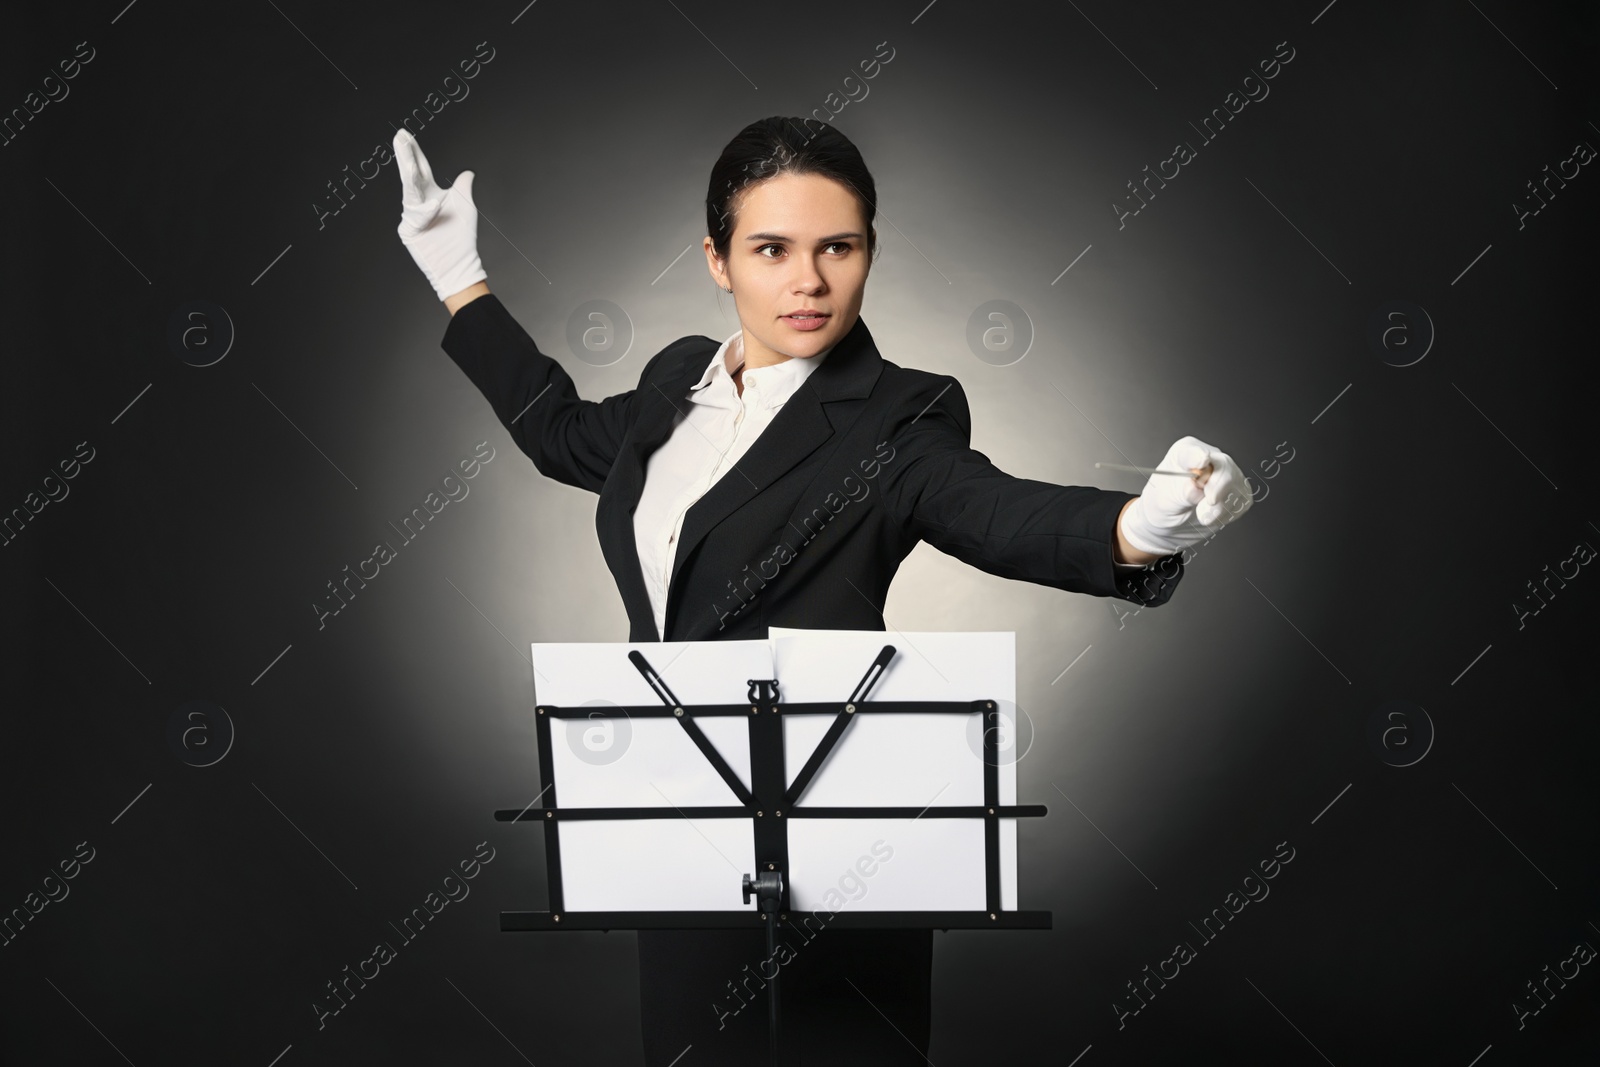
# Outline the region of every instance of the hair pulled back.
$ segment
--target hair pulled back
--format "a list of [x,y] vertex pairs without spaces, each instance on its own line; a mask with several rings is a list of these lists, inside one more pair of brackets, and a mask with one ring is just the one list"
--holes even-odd
[[861,205],[867,228],[869,260],[877,245],[875,232],[876,194],[874,181],[856,146],[838,128],[818,120],[774,115],[749,124],[726,145],[711,172],[706,201],[707,230],[718,257],[727,260],[741,194],[752,185],[783,174],[813,174],[834,179],[853,191]]

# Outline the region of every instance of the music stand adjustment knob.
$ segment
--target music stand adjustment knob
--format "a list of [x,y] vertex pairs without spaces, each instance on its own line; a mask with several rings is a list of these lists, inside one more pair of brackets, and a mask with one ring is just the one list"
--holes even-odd
[[742,879],[742,895],[744,904],[750,903],[752,894],[756,897],[759,909],[764,912],[773,912],[777,910],[782,892],[782,877],[779,871],[765,871],[753,876],[745,874]]

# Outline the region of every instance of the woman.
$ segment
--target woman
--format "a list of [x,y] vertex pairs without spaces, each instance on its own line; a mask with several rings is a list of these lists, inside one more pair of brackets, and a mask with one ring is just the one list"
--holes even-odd
[[[875,245],[875,185],[856,147],[835,127],[775,116],[749,125],[727,145],[710,174],[704,252],[711,277],[734,297],[741,328],[723,341],[687,335],[648,361],[636,389],[598,402],[581,400],[561,364],[542,352],[487,287],[477,248],[471,170],[443,191],[409,131],[394,137],[404,193],[399,235],[452,316],[443,344],[542,475],[599,493],[596,527],[630,619],[630,641],[764,639],[769,626],[884,630],[882,607],[898,564],[921,539],[992,574],[1152,606],[1166,602],[1182,575],[1181,550],[1209,537],[1251,505],[1243,474],[1227,455],[1189,436],[1173,444],[1158,468],[1191,471],[1191,477],[1151,475],[1142,495],[1013,478],[970,447],[969,407],[957,380],[883,360],[859,314]],[[928,1046],[931,931],[832,931],[805,946],[783,970],[785,1054],[802,1064],[922,1063]],[[665,1067],[693,1045],[681,1067],[758,1062],[765,1049],[765,1005],[745,1011],[736,986],[767,953],[760,931],[640,931],[641,1001],[647,1063]]]

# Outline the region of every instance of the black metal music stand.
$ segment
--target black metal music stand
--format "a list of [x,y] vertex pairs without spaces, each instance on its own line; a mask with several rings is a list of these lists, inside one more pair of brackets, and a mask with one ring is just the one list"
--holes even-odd
[[[998,750],[993,725],[999,717],[996,700],[867,702],[866,698],[897,652],[886,643],[846,702],[780,704],[777,679],[749,679],[748,703],[733,705],[686,705],[679,702],[641,652],[632,649],[627,656],[661,699],[661,705],[620,707],[614,710],[631,718],[674,717],[740,803],[736,806],[561,808],[555,787],[551,719],[592,718],[594,707],[537,705],[536,720],[544,805],[495,811],[496,821],[544,823],[550,910],[501,912],[501,932],[568,930],[765,928],[769,955],[776,953],[777,927],[791,924],[787,824],[796,818],[982,818],[985,832],[985,908],[981,911],[882,911],[831,914],[830,925],[858,929],[1050,929],[1051,912],[1001,910],[1000,819],[1044,817],[1046,806],[1000,804]],[[744,903],[756,897],[757,911],[564,911],[559,823],[571,820],[630,820],[669,818],[751,818],[757,871],[742,877]],[[808,807],[798,803],[857,715],[920,713],[969,714],[984,714],[982,805],[907,807],[886,806]],[[752,788],[747,789],[694,720],[714,716],[748,717]],[[835,714],[833,722],[792,783],[785,786],[784,714]],[[780,970],[769,982],[769,1047],[772,1067],[778,1066],[781,1030]]]

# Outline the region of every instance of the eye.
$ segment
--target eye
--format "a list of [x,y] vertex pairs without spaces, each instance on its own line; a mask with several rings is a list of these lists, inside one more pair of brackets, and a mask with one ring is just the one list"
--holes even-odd
[[[836,248],[843,250],[843,254],[853,250],[853,246],[847,241],[839,241],[837,242],[831,242],[824,247],[829,249]],[[781,249],[782,245],[774,243],[769,243],[755,249],[756,254],[760,255],[768,249]],[[776,258],[768,256],[766,258]]]

